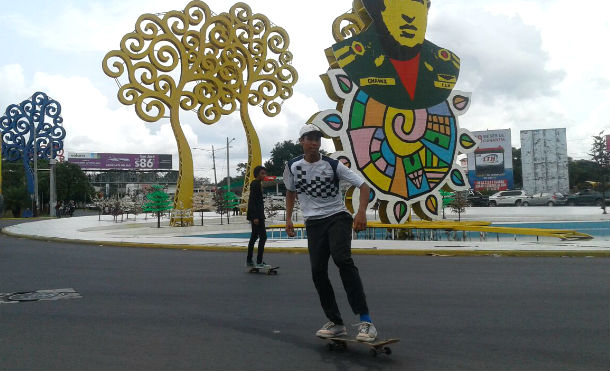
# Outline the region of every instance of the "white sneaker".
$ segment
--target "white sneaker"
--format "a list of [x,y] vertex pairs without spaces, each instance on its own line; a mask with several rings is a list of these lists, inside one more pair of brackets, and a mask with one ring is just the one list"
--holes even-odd
[[336,337],[340,336],[347,335],[346,327],[343,325],[338,325],[331,321],[328,321],[322,328],[316,332],[316,336],[323,338],[327,338]]
[[354,326],[359,326],[357,335],[355,340],[366,342],[372,342],[376,340],[377,336],[377,331],[375,327],[372,323],[368,322],[362,322]]

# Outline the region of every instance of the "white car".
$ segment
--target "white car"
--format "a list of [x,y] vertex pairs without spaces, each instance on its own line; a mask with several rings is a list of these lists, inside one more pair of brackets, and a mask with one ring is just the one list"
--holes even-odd
[[524,190],[511,190],[507,191],[501,191],[494,194],[489,197],[489,206],[500,206],[504,205],[515,206],[520,206],[524,200],[528,197]]

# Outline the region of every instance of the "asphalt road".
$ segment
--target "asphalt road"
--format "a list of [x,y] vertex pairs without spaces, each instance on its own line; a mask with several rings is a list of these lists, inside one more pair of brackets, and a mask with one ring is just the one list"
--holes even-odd
[[[308,256],[297,254],[266,254],[267,261],[281,266],[279,276],[246,274],[243,267],[244,253],[233,253],[106,247],[33,241],[0,235],[0,293],[48,289],[73,288],[83,296],[79,299],[0,304],[0,370],[182,369],[324,370],[609,370],[610,328],[609,259],[600,258],[540,258],[356,256],[374,321],[382,337],[400,337],[402,342],[392,345],[393,355],[372,358],[365,346],[355,345],[344,352],[330,352],[313,333],[325,322],[310,278]],[[346,323],[358,321],[351,313],[334,266],[331,276]]]

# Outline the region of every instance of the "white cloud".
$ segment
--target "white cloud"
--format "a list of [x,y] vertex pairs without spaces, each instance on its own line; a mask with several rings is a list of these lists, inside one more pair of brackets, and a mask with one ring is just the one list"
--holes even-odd
[[[67,134],[64,144],[65,152],[107,152],[130,153],[166,153],[174,155],[174,165],[177,169],[177,147],[169,122],[148,124],[137,117],[132,107],[121,107],[117,109],[111,109],[108,105],[108,99],[87,77],[51,75],[39,72],[34,75],[31,84],[26,85],[22,69],[17,66],[2,66],[0,70],[0,81],[13,81],[13,90],[29,92],[12,100],[15,104],[25,100],[36,91],[43,91],[61,104],[62,108],[63,125]],[[189,123],[182,126],[188,140],[195,143],[199,140]]]
[[[507,0],[447,0],[433,2],[428,36],[430,40],[453,51],[463,59],[458,88],[473,91],[473,101],[469,112],[460,118],[461,125],[472,130],[513,128],[513,144],[518,146],[519,129],[568,127],[569,155],[581,158],[586,157],[591,136],[608,127],[610,112],[610,78],[609,51],[608,2],[604,0],[589,0],[585,6],[566,0],[511,1]],[[59,51],[66,60],[32,66],[29,62],[0,66],[0,82],[4,88],[0,93],[1,107],[27,99],[36,89],[45,91],[62,103],[67,133],[66,150],[77,151],[173,153],[177,161],[176,145],[167,119],[154,124],[142,122],[131,107],[120,106],[117,100],[115,83],[101,72],[101,56],[118,47],[121,37],[132,30],[139,14],[184,8],[186,1],[149,0],[114,1],[58,2],[53,4],[54,15],[48,18],[38,7],[48,6],[46,2],[34,1],[0,16],[4,25],[6,43],[18,37],[39,42],[36,58]],[[319,110],[334,108],[334,103],[327,98],[319,76],[328,68],[323,49],[332,45],[331,24],[336,17],[351,7],[351,0],[329,2],[319,0],[290,4],[277,0],[250,0],[249,4],[254,12],[263,13],[272,21],[288,31],[299,77],[294,96],[284,103],[281,114],[274,118],[266,117],[258,107],[248,107],[260,140],[263,156],[267,159],[274,143],[295,138],[295,133],[305,120]],[[236,164],[248,160],[245,134],[237,114],[222,118],[218,124],[206,126],[189,113],[182,113],[182,125],[191,146],[222,148],[227,137],[236,138],[231,147],[231,172]],[[211,176],[211,157],[208,151],[194,151],[193,156],[199,175]],[[208,0],[209,7],[217,13],[227,11],[229,6],[225,0]],[[93,66],[78,65],[82,52],[89,52],[97,58]],[[217,168],[226,172],[226,154],[219,150]],[[4,45],[4,48],[26,49],[32,45]],[[76,65],[80,68],[77,77],[70,67]]]

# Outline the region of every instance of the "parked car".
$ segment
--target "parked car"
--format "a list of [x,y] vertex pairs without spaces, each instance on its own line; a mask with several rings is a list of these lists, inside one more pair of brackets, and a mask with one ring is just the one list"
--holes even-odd
[[507,205],[516,206],[520,206],[527,197],[525,191],[521,190],[510,190],[506,191],[501,191],[496,193],[489,197],[489,206],[498,206]]
[[567,198],[562,194],[558,192],[553,193],[537,193],[533,195],[528,197],[522,201],[522,206],[552,206],[567,205]]
[[590,189],[587,189],[574,194],[568,195],[567,198],[567,204],[571,206],[580,205],[592,205],[601,206],[604,198],[601,193]]
[[485,206],[485,207],[489,206],[489,196],[485,196],[478,191],[470,190],[469,189],[467,199],[471,206]]

